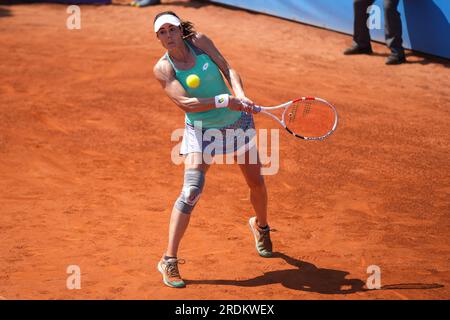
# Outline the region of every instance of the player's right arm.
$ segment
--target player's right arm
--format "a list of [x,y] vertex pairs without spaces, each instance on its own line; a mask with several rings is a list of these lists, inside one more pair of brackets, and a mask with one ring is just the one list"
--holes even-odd
[[[201,98],[189,97],[187,93],[180,83],[175,77],[175,73],[169,62],[163,58],[155,66],[153,71],[157,80],[158,80],[168,96],[175,104],[185,112],[201,112],[215,109],[215,97],[207,98]],[[233,96],[230,96],[228,108],[235,110],[241,110],[242,105],[239,99]]]

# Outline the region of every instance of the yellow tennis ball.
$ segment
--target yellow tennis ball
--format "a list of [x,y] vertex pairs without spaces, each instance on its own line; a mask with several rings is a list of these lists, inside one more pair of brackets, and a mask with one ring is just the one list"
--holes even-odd
[[186,82],[189,87],[192,88],[197,88],[200,84],[200,78],[195,74],[191,74],[186,78]]

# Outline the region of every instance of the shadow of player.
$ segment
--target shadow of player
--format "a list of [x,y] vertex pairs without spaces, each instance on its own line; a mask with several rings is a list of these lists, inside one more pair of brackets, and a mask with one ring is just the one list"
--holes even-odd
[[251,279],[243,280],[186,280],[186,284],[204,284],[229,285],[247,287],[253,287],[279,283],[288,289],[327,294],[346,294],[364,291],[363,287],[365,283],[359,279],[345,279],[349,273],[344,271],[320,268],[316,267],[314,264],[292,258],[280,252],[275,252],[271,258],[281,258],[286,261],[289,265],[296,267],[296,269],[281,270],[266,272],[262,275]]
[[359,292],[387,290],[409,290],[414,289],[418,290],[435,289],[445,287],[439,284],[409,283],[385,285],[378,290],[369,289],[365,288],[365,283],[359,279],[346,279],[350,272],[338,270],[320,268],[311,263],[295,259],[281,252],[274,252],[272,258],[280,258],[290,265],[298,269],[291,269],[266,272],[262,275],[251,279],[243,280],[185,280],[186,284],[198,284],[227,285],[245,287],[254,287],[272,284],[280,284],[289,289],[310,292],[325,294],[349,294]]

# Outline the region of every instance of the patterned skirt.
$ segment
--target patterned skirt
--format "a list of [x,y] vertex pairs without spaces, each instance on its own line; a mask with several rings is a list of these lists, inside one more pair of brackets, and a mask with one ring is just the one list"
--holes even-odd
[[254,124],[253,115],[242,112],[240,118],[234,123],[222,128],[212,128],[208,129],[202,128],[200,123],[194,123],[194,125],[186,123],[182,142],[180,150],[180,155],[185,155],[196,152],[205,154],[206,153],[212,156],[217,155],[238,152],[238,153],[247,151],[249,148],[254,146],[256,133]]

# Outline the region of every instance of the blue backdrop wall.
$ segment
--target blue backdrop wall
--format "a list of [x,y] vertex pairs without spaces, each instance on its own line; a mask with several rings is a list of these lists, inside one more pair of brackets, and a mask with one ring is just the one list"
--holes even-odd
[[[432,54],[450,59],[450,0],[400,0],[399,9],[402,19],[404,44],[406,48]],[[350,34],[353,34],[353,0],[234,0],[210,0],[212,1],[281,17]],[[371,30],[372,40],[384,41],[384,17],[381,13],[381,30]],[[375,4],[379,6],[382,13],[383,0],[376,0]]]

